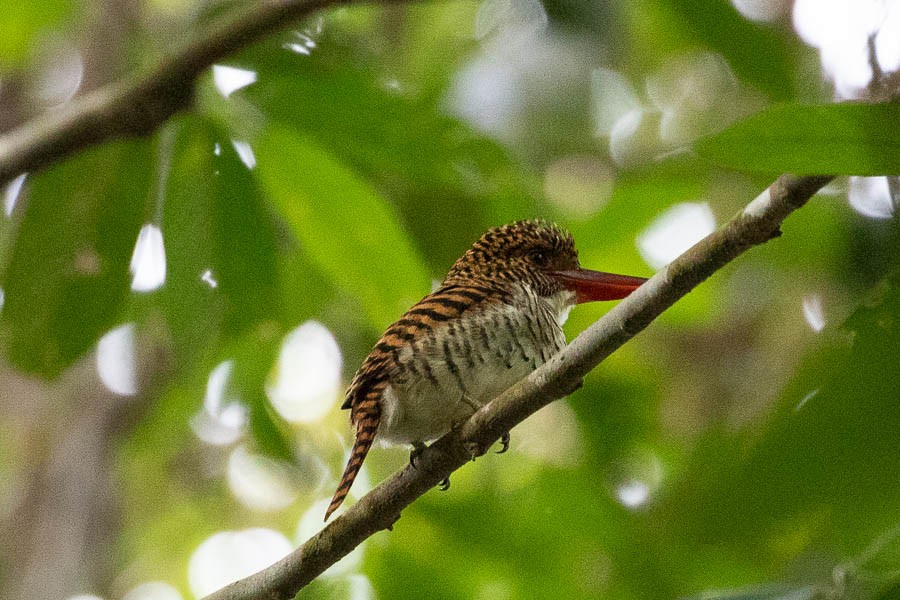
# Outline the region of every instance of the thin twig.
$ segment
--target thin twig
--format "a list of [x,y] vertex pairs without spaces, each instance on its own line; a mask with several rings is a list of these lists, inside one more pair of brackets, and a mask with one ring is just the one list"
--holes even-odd
[[149,134],[174,114],[191,106],[197,79],[210,66],[271,33],[307,17],[314,12],[327,7],[361,2],[353,0],[259,0],[215,23],[193,41],[149,69],[129,79],[113,83],[77,98],[63,106],[38,116],[0,137],[0,188],[22,173],[38,170],[89,146],[123,137]]
[[391,528],[404,508],[474,457],[483,454],[501,435],[544,406],[576,389],[584,376],[604,359],[646,327],[665,310],[718,270],[750,248],[780,235],[780,226],[788,215],[804,205],[831,177],[806,177],[782,176],[722,228],[696,244],[580,335],[565,349],[529,376],[481,409],[459,428],[447,434],[422,453],[414,470],[408,466],[387,479],[291,554],[264,570],[230,585],[209,596],[206,600],[287,600],[329,567],[379,530]]

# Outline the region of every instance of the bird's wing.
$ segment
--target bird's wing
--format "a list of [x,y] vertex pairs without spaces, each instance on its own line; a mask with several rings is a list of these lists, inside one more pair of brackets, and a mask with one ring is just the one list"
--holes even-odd
[[356,423],[354,412],[355,405],[367,398],[370,389],[380,387],[382,392],[389,382],[393,365],[397,364],[400,350],[418,336],[449,325],[469,310],[483,308],[485,304],[507,301],[507,295],[489,287],[469,284],[450,284],[441,287],[415,304],[397,321],[387,329],[355,375],[347,391],[342,409],[351,409],[351,422]]
[[452,284],[443,286],[414,305],[385,332],[355,375],[348,389],[342,408],[351,410],[351,422],[356,428],[355,441],[342,477],[325,516],[325,521],[344,501],[373,443],[381,418],[381,398],[385,390],[390,384],[391,371],[398,362],[398,356],[401,348],[419,335],[447,326],[467,311],[488,303],[501,302],[506,298],[491,288],[474,285]]

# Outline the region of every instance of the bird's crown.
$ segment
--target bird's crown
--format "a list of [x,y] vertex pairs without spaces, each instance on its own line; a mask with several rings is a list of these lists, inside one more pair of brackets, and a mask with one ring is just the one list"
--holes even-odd
[[444,281],[445,284],[479,280],[487,282],[505,283],[526,282],[542,293],[553,294],[559,286],[548,276],[550,272],[579,268],[577,253],[571,234],[555,224],[541,220],[523,220],[487,230],[453,265]]

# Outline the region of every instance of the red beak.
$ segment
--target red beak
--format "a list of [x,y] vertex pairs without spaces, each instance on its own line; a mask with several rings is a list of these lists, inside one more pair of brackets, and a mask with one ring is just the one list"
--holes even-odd
[[567,289],[576,292],[576,303],[580,304],[585,302],[615,300],[622,299],[626,297],[644,283],[647,279],[643,278],[607,273],[578,268],[580,269],[552,272],[552,276]]

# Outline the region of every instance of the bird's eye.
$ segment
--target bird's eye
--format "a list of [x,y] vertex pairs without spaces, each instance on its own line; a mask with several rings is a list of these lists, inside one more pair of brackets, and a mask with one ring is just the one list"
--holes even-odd
[[533,250],[528,255],[530,261],[539,266],[544,266],[547,264],[548,260],[547,254],[545,252],[538,250]]

